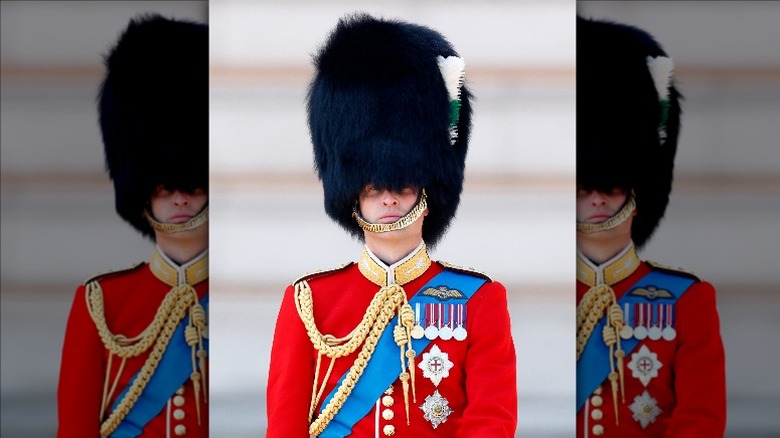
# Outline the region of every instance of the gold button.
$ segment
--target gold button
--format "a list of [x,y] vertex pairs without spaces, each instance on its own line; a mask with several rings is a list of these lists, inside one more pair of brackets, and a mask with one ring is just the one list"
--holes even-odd
[[183,386],[178,389],[177,389],[175,393],[178,395],[183,395],[185,391],[185,390],[184,386]]
[[598,424],[593,426],[592,431],[593,435],[598,436],[600,436],[604,434],[604,428],[602,425]]
[[394,390],[392,386],[391,386],[383,393],[387,395],[392,395]]
[[176,425],[174,429],[174,433],[178,436],[182,436],[186,434],[186,428],[184,425],[178,424],[180,425]]
[[603,417],[603,412],[599,409],[595,409],[591,411],[591,418],[595,420],[601,420]]
[[602,406],[603,402],[603,398],[601,396],[597,395],[596,395],[591,398],[591,402],[594,407],[598,407]]
[[382,411],[382,416],[385,420],[389,421],[393,419],[394,417],[394,413],[393,411],[389,409],[386,409]]
[[382,397],[382,402],[383,406],[388,407],[389,407],[393,406],[394,402],[394,400],[392,396],[387,395]]
[[185,418],[185,414],[184,410],[180,409],[175,409],[173,413],[173,415],[174,419],[178,420],[182,420]]
[[173,402],[175,406],[180,407],[184,405],[185,403],[185,399],[183,396],[179,395],[178,395],[173,398]]
[[598,387],[594,392],[594,394],[599,395],[603,394],[602,393],[602,387]]
[[384,435],[389,436],[390,436],[394,435],[395,431],[395,427],[392,425],[386,425],[383,427],[383,431]]

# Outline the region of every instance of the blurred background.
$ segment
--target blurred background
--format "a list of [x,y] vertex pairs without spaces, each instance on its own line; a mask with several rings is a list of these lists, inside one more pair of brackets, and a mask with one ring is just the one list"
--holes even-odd
[[1,434],[3,438],[54,437],[56,428],[56,394],[61,348],[67,318],[75,288],[90,276],[149,259],[153,246],[115,214],[113,188],[104,170],[103,148],[97,120],[96,97],[104,73],[103,58],[132,17],[145,12],[157,12],[165,16],[206,22],[209,3],[180,1],[162,2],[128,1],[124,2],[2,1],[0,5],[1,67],[0,93],[1,187],[0,215],[2,274],[0,278],[0,321],[1,329],[0,382]]
[[726,354],[728,412],[727,437],[776,437],[780,432],[780,385],[775,366],[780,360],[778,337],[780,333],[780,274],[780,234],[777,229],[780,212],[780,65],[780,26],[780,2],[718,1],[646,2],[577,2],[577,12],[584,17],[609,19],[637,26],[650,32],[674,59],[678,87],[684,96],[681,136],[677,154],[674,189],[665,219],[641,256],[672,266],[680,266],[715,284]]
[[356,259],[362,247],[324,216],[321,185],[314,175],[305,116],[305,91],[312,72],[311,55],[343,14],[359,10],[427,25],[445,34],[467,62],[467,79],[477,98],[465,186],[458,217],[432,257],[483,270],[507,286],[518,358],[519,436],[562,437],[574,435],[574,356],[574,257],[574,9],[584,16],[614,19],[639,26],[653,33],[675,60],[678,84],[686,98],[674,193],[665,220],[642,256],[693,271],[716,284],[727,359],[729,407],[728,437],[775,436],[780,429],[780,380],[772,375],[778,359],[780,234],[774,230],[780,211],[780,57],[779,2],[575,2],[571,0],[413,1],[287,1],[213,0],[209,2],[0,2],[1,67],[0,94],[0,227],[1,231],[0,322],[0,435],[11,438],[53,436],[56,425],[56,387],[62,336],[75,286],[93,274],[148,259],[152,247],[114,214],[113,191],[105,172],[95,105],[104,54],[133,15],[147,11],[211,22],[211,122],[212,436],[263,437],[265,426],[265,390],[271,334],[284,286],[302,274]]

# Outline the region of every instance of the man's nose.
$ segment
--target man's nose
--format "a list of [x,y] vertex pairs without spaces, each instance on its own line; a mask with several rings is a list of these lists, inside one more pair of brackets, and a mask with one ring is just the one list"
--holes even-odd
[[591,201],[592,205],[597,206],[602,206],[606,205],[607,201],[606,197],[601,193],[597,191],[594,190],[591,195]]
[[389,206],[398,204],[398,200],[396,195],[392,192],[388,190],[384,190],[381,195],[382,203],[385,205]]
[[185,193],[179,190],[175,190],[173,194],[173,201],[175,205],[187,205],[189,202],[189,196]]

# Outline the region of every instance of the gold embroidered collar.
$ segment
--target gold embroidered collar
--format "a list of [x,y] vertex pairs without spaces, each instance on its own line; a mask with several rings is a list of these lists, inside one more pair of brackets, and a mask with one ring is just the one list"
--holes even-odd
[[577,279],[591,287],[602,284],[612,285],[621,281],[633,273],[640,266],[640,260],[637,255],[633,241],[630,244],[614,257],[600,265],[595,264],[579,251],[577,253]]
[[156,246],[151,258],[149,265],[152,272],[159,280],[173,287],[184,284],[195,285],[207,279],[209,274],[208,265],[208,250],[206,250],[185,264],[179,265],[167,256]]
[[421,242],[419,246],[408,255],[399,261],[389,266],[383,262],[365,246],[358,265],[360,272],[368,279],[372,282],[382,287],[393,284],[403,285],[412,281],[422,275],[431,266],[431,260],[427,252],[424,242]]

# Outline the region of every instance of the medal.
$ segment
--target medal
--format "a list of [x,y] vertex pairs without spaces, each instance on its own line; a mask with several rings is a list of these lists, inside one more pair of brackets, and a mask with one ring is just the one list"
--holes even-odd
[[427,304],[426,306],[427,320],[428,324],[424,332],[425,337],[430,340],[435,340],[438,336],[438,329],[435,324],[436,323],[435,312],[435,304]]
[[437,345],[433,345],[429,352],[423,353],[423,357],[418,366],[423,372],[423,376],[430,379],[436,387],[438,386],[442,379],[449,376],[449,371],[454,365],[448,358],[448,354],[441,351]]
[[[452,339],[453,335],[453,331],[452,324],[454,304],[449,304],[448,309],[446,322],[442,327],[441,324],[442,322],[440,321],[439,337],[443,340],[448,340]],[[441,315],[442,304],[439,304],[440,308],[440,317]],[[444,319],[443,317],[439,319]]]
[[657,354],[650,351],[646,345],[642,345],[638,352],[632,354],[628,367],[632,372],[632,376],[640,380],[645,387],[646,387],[652,379],[658,376],[658,371],[663,365],[658,359]]
[[639,340],[643,340],[648,337],[648,332],[644,322],[644,317],[645,313],[643,304],[638,304],[638,324],[634,331],[634,337]]
[[441,396],[437,390],[431,395],[427,396],[425,402],[420,407],[424,414],[424,419],[430,422],[435,430],[441,423],[446,422],[447,418],[453,411],[448,405],[447,399]]
[[464,321],[464,317],[463,317],[465,310],[465,304],[458,304],[458,325],[453,331],[453,336],[457,341],[461,341],[465,340],[467,336],[467,332],[464,326],[463,327]]
[[635,397],[634,402],[628,407],[633,413],[633,419],[639,422],[642,428],[645,429],[649,424],[654,422],[659,414],[663,412],[658,406],[656,400],[650,396],[646,389],[643,394]]
[[673,308],[672,304],[666,304],[666,327],[663,329],[662,334],[663,339],[670,341],[674,340],[676,336],[676,332],[672,325],[672,316]]
[[649,329],[648,336],[651,340],[659,340],[662,334],[661,331],[661,314],[662,316],[660,305],[648,304],[649,312],[652,316],[652,327]]
[[415,303],[415,323],[411,331],[411,335],[413,339],[423,339],[425,332],[424,328],[420,324],[421,319],[420,318],[420,303]]
[[620,332],[620,338],[627,340],[632,338],[634,333],[633,334],[633,329],[630,322],[631,320],[629,311],[631,307],[629,303],[624,303],[624,317],[623,326]]

